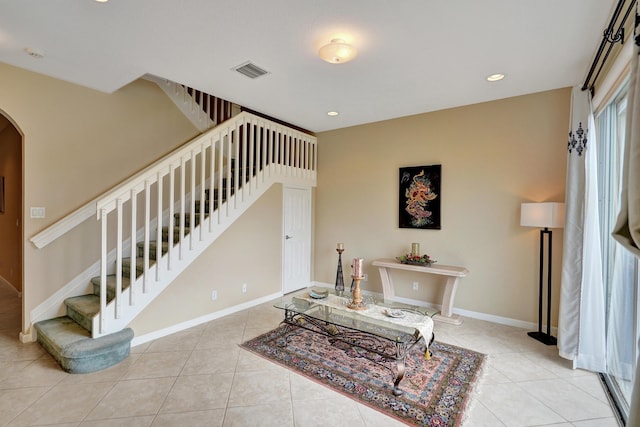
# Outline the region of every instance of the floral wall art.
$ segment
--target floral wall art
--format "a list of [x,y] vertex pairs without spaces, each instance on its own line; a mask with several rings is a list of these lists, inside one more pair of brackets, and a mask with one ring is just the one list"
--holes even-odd
[[441,229],[441,165],[432,165],[428,166],[404,167],[399,169],[399,228],[427,229]]

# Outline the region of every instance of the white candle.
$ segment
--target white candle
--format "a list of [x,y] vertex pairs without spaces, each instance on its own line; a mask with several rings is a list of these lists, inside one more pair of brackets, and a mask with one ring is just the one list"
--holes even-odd
[[365,261],[361,258],[354,258],[352,262],[353,276],[358,278],[363,277],[363,261]]
[[411,248],[411,255],[415,256],[419,256],[420,254],[420,244],[418,243],[412,243]]
[[338,243],[337,246],[337,250],[344,250],[344,243]]

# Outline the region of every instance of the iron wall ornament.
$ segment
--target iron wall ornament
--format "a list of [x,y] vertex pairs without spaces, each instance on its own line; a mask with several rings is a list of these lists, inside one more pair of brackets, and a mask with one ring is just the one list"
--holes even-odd
[[427,166],[407,167],[399,168],[399,228],[427,229],[441,229],[441,165],[431,165]]

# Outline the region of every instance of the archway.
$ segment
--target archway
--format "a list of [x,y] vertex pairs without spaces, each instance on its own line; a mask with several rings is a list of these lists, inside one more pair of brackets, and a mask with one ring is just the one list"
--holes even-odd
[[18,329],[14,332],[21,332],[22,326],[23,260],[23,136],[15,124],[0,109],[0,237],[0,294],[2,309],[0,313],[0,329],[13,331],[14,327]]

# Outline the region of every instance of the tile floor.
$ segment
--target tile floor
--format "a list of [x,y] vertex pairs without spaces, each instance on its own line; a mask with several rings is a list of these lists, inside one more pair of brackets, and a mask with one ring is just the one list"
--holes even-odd
[[[401,426],[398,422],[239,348],[237,344],[275,327],[281,319],[282,313],[266,304],[133,348],[131,356],[118,366],[93,374],[71,375],[61,371],[51,357],[42,351],[38,344],[21,344],[18,339],[20,324],[20,302],[15,293],[8,291],[0,283],[0,426],[25,426],[44,425],[67,426],[346,426]],[[464,427],[539,426],[616,427],[617,423],[597,377],[589,372],[570,370],[569,363],[557,357],[557,351],[529,338],[524,330],[467,318],[461,327],[436,323],[436,339],[489,354],[489,362]]]

